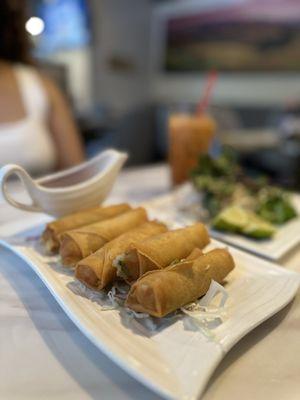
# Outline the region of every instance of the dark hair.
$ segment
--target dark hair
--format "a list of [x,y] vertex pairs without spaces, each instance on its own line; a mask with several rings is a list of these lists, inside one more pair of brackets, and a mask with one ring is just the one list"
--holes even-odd
[[0,59],[12,62],[16,62],[28,64],[32,64],[30,49],[31,51],[31,46],[29,38],[25,28],[27,7],[25,0],[1,0],[0,11]]

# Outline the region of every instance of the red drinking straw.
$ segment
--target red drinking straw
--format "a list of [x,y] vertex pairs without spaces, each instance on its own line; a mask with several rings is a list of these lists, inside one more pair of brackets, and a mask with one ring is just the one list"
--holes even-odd
[[205,87],[202,98],[199,102],[196,109],[196,114],[200,114],[204,113],[207,109],[210,103],[212,97],[212,93],[216,83],[218,76],[218,74],[216,70],[211,70],[208,74],[205,84]]

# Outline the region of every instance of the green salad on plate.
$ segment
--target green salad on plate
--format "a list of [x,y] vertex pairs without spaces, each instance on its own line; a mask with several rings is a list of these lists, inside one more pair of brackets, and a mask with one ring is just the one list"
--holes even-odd
[[219,157],[215,159],[208,155],[200,155],[197,167],[192,171],[191,178],[195,188],[202,194],[202,200],[204,208],[208,211],[212,226],[218,230],[238,233],[250,237],[258,239],[264,239],[272,237],[276,233],[277,227],[296,217],[297,213],[291,201],[290,194],[280,188],[270,185],[265,177],[254,178],[247,176],[239,165],[234,153],[226,148]]

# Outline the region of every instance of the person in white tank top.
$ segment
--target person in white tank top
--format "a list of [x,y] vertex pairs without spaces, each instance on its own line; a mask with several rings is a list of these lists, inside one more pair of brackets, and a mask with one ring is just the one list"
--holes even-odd
[[10,122],[0,122],[0,164],[16,163],[33,172],[43,172],[55,169],[57,162],[57,150],[47,123],[49,108],[49,102],[47,94],[36,72],[33,68],[18,65],[13,67],[18,86],[25,112],[25,116],[18,121]]
[[30,58],[27,34],[25,30],[25,2],[12,2],[8,0],[2,0],[0,10],[0,150],[0,166],[9,163],[19,164],[32,173],[39,175],[55,169],[69,167],[83,161],[84,155],[76,126],[64,96],[52,81],[41,75],[38,70],[27,62]]

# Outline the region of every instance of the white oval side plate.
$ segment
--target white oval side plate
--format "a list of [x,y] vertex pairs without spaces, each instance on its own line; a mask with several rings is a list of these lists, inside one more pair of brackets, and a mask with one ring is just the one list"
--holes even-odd
[[[128,373],[160,395],[169,399],[194,400],[199,398],[215,368],[227,352],[247,333],[288,304],[296,294],[299,284],[299,274],[285,270],[269,262],[230,247],[236,262],[236,268],[229,278],[226,288],[229,293],[226,316],[222,324],[211,330],[211,339],[200,330],[193,331],[185,329],[182,319],[153,334],[146,330],[138,322],[128,327],[124,325],[117,310],[101,311],[96,303],[73,293],[67,286],[74,278],[61,267],[55,267],[49,263],[49,257],[45,257],[36,249],[29,246],[25,239],[41,231],[42,226],[32,230],[28,230],[6,240],[0,240],[1,244],[20,256],[38,275],[70,318],[87,337],[102,351]],[[225,245],[219,242],[213,241],[212,247]]]

